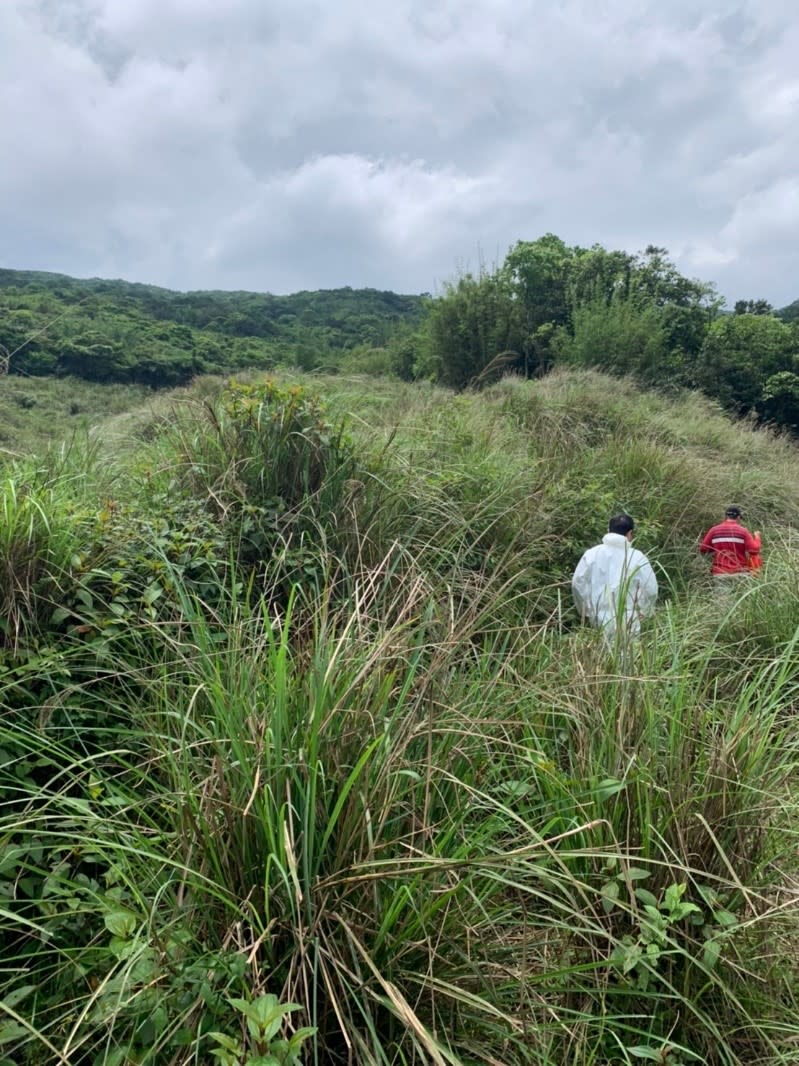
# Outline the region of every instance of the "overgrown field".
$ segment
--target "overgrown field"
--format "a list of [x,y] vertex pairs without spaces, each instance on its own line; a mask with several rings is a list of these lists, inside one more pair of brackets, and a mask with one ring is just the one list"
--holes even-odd
[[92,384],[71,378],[26,378],[11,375],[0,379],[0,461],[23,457],[50,444],[57,445],[77,433],[85,435],[88,427],[113,415],[122,415],[146,401],[152,395],[151,390],[135,385],[108,385]]
[[[509,378],[478,396],[372,380],[201,381],[197,390],[143,406],[61,449],[5,463],[0,486],[0,1064],[49,1064],[443,1064],[790,1066],[799,1059],[797,827],[799,558],[791,529],[799,523],[799,467],[793,443],[734,424],[694,394],[670,401],[594,373],[568,374],[526,383]],[[640,545],[658,567],[662,603],[632,659],[611,656],[574,616],[567,583],[578,557],[620,508],[635,514]],[[766,542],[765,569],[732,600],[714,598],[695,542],[733,499]]]

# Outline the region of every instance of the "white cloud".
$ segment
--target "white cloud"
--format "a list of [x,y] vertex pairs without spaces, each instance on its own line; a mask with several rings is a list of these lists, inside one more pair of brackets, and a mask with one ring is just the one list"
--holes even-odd
[[295,0],[5,0],[0,7],[0,54],[5,76],[0,142],[7,165],[0,172],[0,210],[6,265],[119,276],[179,287],[244,287],[277,291],[348,284],[425,291],[466,263],[502,258],[510,243],[554,230],[570,241],[639,249],[651,241],[671,248],[684,268],[716,280],[729,298],[764,295],[779,305],[799,296],[795,164],[799,147],[799,91],[794,60],[799,44],[799,19],[790,0],[744,0],[732,9],[716,0],[704,4],[570,0],[554,5],[522,5],[513,0],[374,1],[371,5]]
[[730,220],[721,233],[721,239],[734,247],[775,249],[796,246],[799,241],[799,177],[785,177],[766,188],[745,196],[738,202]]
[[487,182],[463,175],[454,168],[434,169],[417,160],[381,162],[354,155],[327,156],[310,159],[300,167],[257,184],[245,204],[216,228],[214,238],[206,250],[206,262],[214,271],[236,278],[236,286],[246,279],[250,264],[256,264],[267,289],[278,289],[281,276],[293,288],[329,285],[331,270],[353,285],[376,285],[375,262],[390,261],[397,288],[412,291],[431,262],[445,262],[460,231],[481,216]]

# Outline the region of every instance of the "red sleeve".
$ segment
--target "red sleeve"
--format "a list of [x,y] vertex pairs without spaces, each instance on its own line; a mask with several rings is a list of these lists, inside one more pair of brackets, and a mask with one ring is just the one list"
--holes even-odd
[[761,550],[761,543],[760,539],[753,536],[748,529],[745,529],[745,549],[748,554],[759,554]]
[[712,536],[716,527],[714,526],[706,533],[699,547],[699,551],[703,553],[708,553],[714,551],[712,543]]

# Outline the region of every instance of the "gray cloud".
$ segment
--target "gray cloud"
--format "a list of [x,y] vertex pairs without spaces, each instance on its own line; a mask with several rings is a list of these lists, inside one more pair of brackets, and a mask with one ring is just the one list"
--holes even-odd
[[571,242],[638,249],[651,242],[668,246],[686,272],[717,281],[727,299],[762,295],[781,305],[799,296],[799,182],[795,170],[799,140],[798,18],[788,0],[708,4],[570,0],[551,5],[520,5],[514,0],[447,0],[431,7],[416,0],[332,5],[299,0],[6,0],[0,7],[0,50],[5,82],[1,130],[0,212],[5,264],[89,275],[120,276],[181,288],[249,288],[279,292],[351,284],[410,291],[430,290],[462,268],[502,258],[512,242],[552,230]]

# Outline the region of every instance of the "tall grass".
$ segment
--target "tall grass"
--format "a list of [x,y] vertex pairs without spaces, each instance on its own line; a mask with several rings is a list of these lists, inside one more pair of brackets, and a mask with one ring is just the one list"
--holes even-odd
[[[315,1063],[631,1064],[789,1066],[799,1039],[794,706],[797,702],[795,552],[790,535],[773,545],[763,574],[720,601],[689,566],[692,533],[702,517],[692,457],[668,429],[666,401],[625,397],[595,433],[589,423],[596,402],[582,377],[533,387],[504,382],[482,400],[407,389],[393,411],[376,394],[357,448],[322,455],[315,437],[260,434],[262,406],[244,411],[245,442],[233,424],[201,431],[196,420],[141,446],[125,507],[165,498],[180,454],[202,504],[264,507],[287,468],[266,466],[311,440],[299,464],[330,460],[348,475],[319,511],[325,480],[306,482],[288,510],[321,532],[310,569],[275,595],[254,569],[223,538],[201,581],[162,529],[146,552],[120,519],[113,527],[126,573],[95,565],[91,612],[66,628],[32,612],[52,653],[26,660],[27,701],[21,714],[18,666],[0,679],[0,1064],[256,1064],[265,1050],[244,1017],[271,995],[300,1006],[281,1020],[283,1037],[308,1025],[302,1058]],[[647,535],[662,548],[673,581],[668,602],[634,648],[610,654],[596,634],[578,629],[562,605],[571,552],[590,543],[587,514],[613,503],[614,483],[651,506]],[[47,519],[77,514],[60,479],[40,509]],[[63,518],[69,541],[52,556],[60,559],[86,531]],[[776,491],[781,442],[762,479]],[[333,405],[351,405],[355,386],[342,381]],[[203,524],[190,551],[210,551]],[[547,388],[579,409],[552,407]],[[272,1055],[291,1061],[275,1034]]]
[[[663,623],[657,643],[643,645],[635,675],[621,676],[590,641],[535,633],[432,636],[436,608],[423,581],[408,586],[404,615],[386,627],[367,588],[349,611],[320,612],[315,630],[293,638],[291,609],[277,621],[261,608],[240,608],[221,630],[197,602],[179,639],[160,629],[163,657],[144,688],[118,689],[118,735],[79,759],[41,733],[5,726],[50,772],[25,777],[17,762],[4,766],[5,794],[6,996],[23,1021],[8,1041],[19,1061],[189,1062],[209,1056],[209,1031],[239,1027],[228,998],[270,993],[303,1004],[314,1062],[631,1062],[642,1047],[669,1060],[728,1064],[788,1062],[799,1022],[776,943],[793,943],[797,923],[788,873],[794,866],[796,744],[783,716],[795,697],[792,644],[762,667],[733,700],[719,696],[709,656],[696,653],[680,625]],[[31,973],[38,974],[27,1014],[15,1009]]]
[[107,473],[100,470],[97,451],[87,440],[74,437],[70,442],[37,460],[23,460],[0,468],[0,644],[16,650],[46,627],[46,619],[58,605],[69,574],[77,566],[76,557],[85,541],[91,506],[110,484]]

